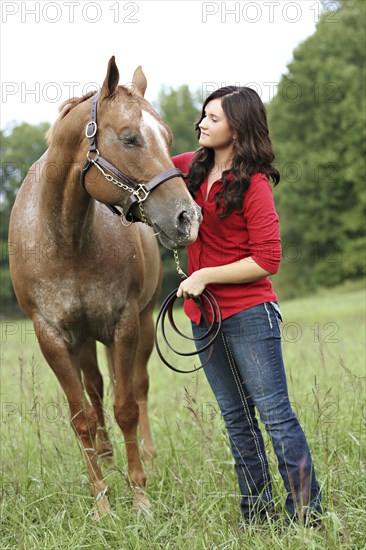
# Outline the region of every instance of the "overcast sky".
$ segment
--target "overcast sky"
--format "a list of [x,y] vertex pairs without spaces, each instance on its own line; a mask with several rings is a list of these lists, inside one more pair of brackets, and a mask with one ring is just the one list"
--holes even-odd
[[201,90],[203,95],[217,87],[236,83],[254,87],[265,101],[270,101],[297,45],[314,33],[322,8],[318,0],[288,0],[220,1],[175,0],[97,1],[9,1],[1,1],[1,129],[12,121],[36,124],[43,121],[54,122],[59,104],[72,96],[80,96],[87,91],[101,85],[104,79],[109,58],[115,54],[120,73],[120,84],[130,82],[135,68],[141,64],[148,80],[146,96],[149,101],[155,101],[162,85],[175,88],[182,84],[188,84],[191,90]]

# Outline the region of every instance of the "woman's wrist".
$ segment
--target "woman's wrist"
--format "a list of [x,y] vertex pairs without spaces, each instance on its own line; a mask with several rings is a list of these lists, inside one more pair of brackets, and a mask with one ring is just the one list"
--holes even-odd
[[205,286],[212,283],[212,280],[210,280],[210,274],[212,278],[212,270],[216,268],[209,267],[207,268],[201,268],[198,273],[199,273],[199,275],[200,279]]

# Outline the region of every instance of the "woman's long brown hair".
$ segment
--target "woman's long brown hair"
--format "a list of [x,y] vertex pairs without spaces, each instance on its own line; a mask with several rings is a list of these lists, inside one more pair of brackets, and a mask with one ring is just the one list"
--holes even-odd
[[[200,134],[199,124],[204,117],[207,104],[214,99],[221,98],[222,107],[227,119],[230,128],[236,137],[234,141],[234,157],[231,169],[222,172],[223,190],[215,194],[215,200],[220,217],[226,217],[234,211],[242,207],[244,193],[249,188],[251,175],[259,172],[263,173],[277,185],[280,180],[280,174],[272,164],[275,157],[270,139],[265,108],[259,96],[253,89],[246,87],[226,86],[215,91],[207,97],[203,105],[200,119],[196,122],[195,127],[199,138]],[[214,150],[207,147],[200,147],[196,152],[187,175],[188,187],[193,197],[214,165]]]

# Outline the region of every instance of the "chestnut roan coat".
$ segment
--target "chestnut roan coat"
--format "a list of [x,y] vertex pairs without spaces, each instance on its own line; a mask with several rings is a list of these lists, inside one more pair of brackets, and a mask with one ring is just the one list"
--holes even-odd
[[[81,168],[88,152],[88,141],[84,133],[90,117],[91,93],[79,99],[72,99],[62,106],[60,115],[48,134],[49,149],[33,166],[21,186],[11,214],[9,237],[12,252],[10,259],[11,276],[19,304],[32,320],[43,355],[61,384],[69,403],[72,424],[84,454],[92,493],[97,499],[97,514],[109,511],[108,492],[98,460],[98,454],[111,455],[112,447],[106,430],[103,412],[103,380],[97,364],[96,341],[102,342],[107,348],[114,387],[114,411],[116,420],[123,433],[127,451],[129,481],[133,491],[134,505],[150,506],[143,489],[147,481],[140,458],[137,429],[139,423],[145,451],[151,455],[154,451],[147,414],[148,375],[147,362],[153,347],[153,309],[158,295],[161,276],[161,264],[155,233],[167,248],[183,247],[196,239],[201,216],[200,211],[188,192],[182,178],[174,177],[155,188],[143,203],[144,213],[151,226],[141,223],[123,226],[104,204],[111,204],[122,208],[130,194],[107,179],[93,164],[85,174],[85,188],[80,183]],[[107,74],[98,98],[97,111],[97,147],[102,156],[133,180],[143,184],[173,166],[170,156],[171,132],[144,97],[146,79],[140,67],[135,72],[131,83],[128,87],[118,86],[119,73],[113,56],[109,62]],[[139,208],[135,208],[134,214],[139,217]]]

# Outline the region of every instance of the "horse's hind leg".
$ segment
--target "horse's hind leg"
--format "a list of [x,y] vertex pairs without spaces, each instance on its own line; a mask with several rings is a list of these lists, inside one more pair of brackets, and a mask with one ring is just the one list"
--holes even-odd
[[49,325],[42,318],[33,319],[38,340],[43,354],[56,376],[66,395],[69,405],[72,425],[81,447],[89,475],[91,493],[97,500],[98,511],[102,513],[110,511],[107,494],[107,487],[103,479],[103,475],[98,463],[98,455],[94,447],[97,428],[97,419],[95,411],[86,398],[81,379],[80,370],[76,356],[70,352],[61,335],[54,326]]
[[79,356],[80,366],[83,373],[83,382],[97,417],[96,449],[102,458],[111,458],[113,450],[112,445],[109,439],[107,429],[105,423],[105,419],[103,405],[104,386],[103,379],[98,366],[96,349],[96,345],[95,341],[91,341],[84,344],[80,351]]
[[143,470],[139,450],[137,432],[139,417],[139,409],[134,390],[134,377],[135,359],[139,334],[139,316],[136,303],[132,301],[125,308],[124,313],[119,323],[111,349],[115,374],[115,399],[114,406],[115,418],[123,433],[126,447],[130,485],[133,491],[133,508],[150,508],[150,503],[143,491],[146,484],[146,476]]
[[134,379],[134,390],[136,399],[139,406],[139,425],[142,442],[142,456],[144,460],[148,462],[155,453],[155,449],[151,434],[148,412],[148,394],[149,386],[148,363],[154,344],[154,326],[152,313],[152,309],[149,305],[140,315],[140,333],[136,357]]

